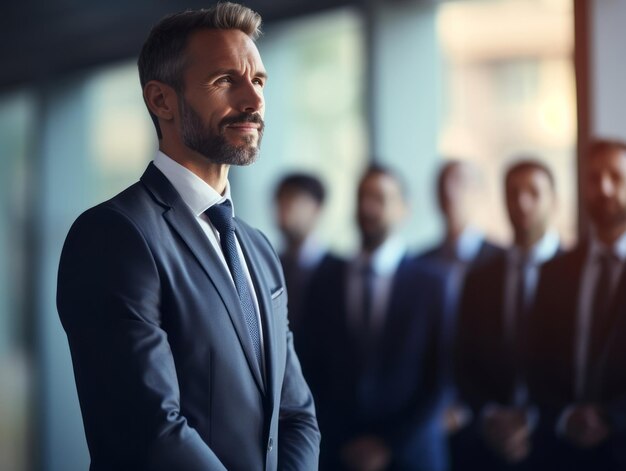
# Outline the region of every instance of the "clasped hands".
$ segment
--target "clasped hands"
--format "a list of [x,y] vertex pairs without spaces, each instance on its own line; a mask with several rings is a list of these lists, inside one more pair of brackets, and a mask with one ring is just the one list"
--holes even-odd
[[530,436],[532,431],[529,422],[527,409],[522,407],[493,406],[483,417],[482,430],[485,439],[488,445],[499,455],[505,460],[510,463],[516,463],[521,461],[527,457],[531,450],[531,443]]
[[342,460],[345,466],[352,471],[381,471],[387,469],[391,460],[391,449],[378,437],[370,435],[358,437],[354,439],[345,445],[342,450]]
[[600,407],[593,404],[574,405],[566,411],[564,431],[565,438],[580,448],[587,449],[595,447],[607,439],[610,433],[610,427]]

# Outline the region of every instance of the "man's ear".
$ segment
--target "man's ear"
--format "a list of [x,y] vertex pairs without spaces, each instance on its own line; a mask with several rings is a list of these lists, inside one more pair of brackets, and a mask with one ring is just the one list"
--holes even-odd
[[178,105],[178,98],[177,94],[172,87],[162,82],[154,80],[150,80],[144,87],[143,91],[144,99],[149,110],[161,120],[164,121],[170,121],[174,119]]

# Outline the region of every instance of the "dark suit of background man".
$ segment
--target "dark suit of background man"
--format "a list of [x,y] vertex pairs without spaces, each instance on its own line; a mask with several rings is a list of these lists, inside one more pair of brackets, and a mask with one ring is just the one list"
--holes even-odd
[[523,158],[508,168],[505,178],[506,206],[513,232],[513,244],[511,248],[488,263],[471,271],[467,277],[462,297],[455,350],[456,377],[460,397],[473,411],[474,420],[465,433],[468,441],[467,452],[457,467],[470,470],[534,469],[531,436],[537,414],[528,403],[524,361],[528,316],[535,295],[540,265],[554,256],[559,248],[559,237],[550,225],[554,215],[556,201],[553,174],[542,162]]
[[438,379],[438,324],[443,297],[441,280],[407,256],[405,245],[396,232],[407,213],[406,196],[399,177],[386,167],[374,166],[366,171],[358,186],[357,217],[361,246],[359,253],[350,261],[327,267],[315,280],[310,290],[307,334],[306,339],[313,343],[307,350],[305,369],[318,405],[320,425],[324,439],[322,445],[322,470],[376,471],[389,469],[437,471],[445,468],[445,443],[438,421],[439,384]]
[[545,432],[549,462],[545,469],[592,470],[626,470],[626,288],[624,268],[626,257],[626,142],[599,140],[591,145],[582,167],[583,196],[592,225],[589,239],[579,244],[575,249],[547,264],[542,269],[530,331],[529,384],[531,397],[540,405],[541,423]]
[[439,267],[445,275],[446,291],[446,307],[442,321],[444,340],[443,374],[445,403],[443,418],[443,425],[450,436],[450,452],[453,457],[460,453],[457,432],[466,425],[471,413],[457,401],[455,382],[452,373],[452,342],[455,335],[459,298],[466,274],[470,268],[479,266],[503,253],[503,249],[488,241],[483,233],[475,224],[475,217],[480,209],[481,177],[478,169],[469,161],[450,159],[443,163],[438,173],[436,187],[437,201],[444,223],[444,236],[442,242],[418,255],[417,259],[421,262],[433,264]]
[[230,165],[246,165],[255,161],[263,130],[265,70],[254,42],[261,20],[256,13],[240,5],[223,3],[210,10],[188,11],[165,18],[153,28],[138,60],[145,101],[159,133],[159,152],[137,184],[80,216],[70,231],[62,253],[58,284],[58,311],[68,337],[93,470],[316,470],[320,438],[311,394],[303,378],[287,326],[287,296],[278,257],[263,235],[234,216],[227,177]]
[[284,241],[284,246],[279,256],[282,264],[289,296],[288,306],[290,327],[294,334],[296,349],[299,355],[303,347],[299,340],[308,334],[303,330],[304,303],[312,280],[326,265],[338,263],[338,258],[328,252],[323,243],[317,238],[315,233],[324,204],[326,193],[322,182],[312,174],[304,173],[291,173],[283,177],[276,187],[275,195],[276,211],[276,221]]

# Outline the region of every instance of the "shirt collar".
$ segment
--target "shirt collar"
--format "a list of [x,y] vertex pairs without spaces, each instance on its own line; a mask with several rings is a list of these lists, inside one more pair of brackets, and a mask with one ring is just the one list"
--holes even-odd
[[397,236],[390,237],[368,257],[365,253],[361,253],[357,258],[356,263],[356,267],[362,267],[369,261],[375,274],[382,276],[390,276],[395,272],[406,253],[406,244]]
[[301,266],[308,268],[315,266],[323,257],[326,251],[324,247],[314,235],[309,235],[305,240],[298,254],[298,261]]
[[[527,251],[525,256],[530,264],[536,265],[541,264],[552,258],[558,250],[560,244],[560,240],[557,232],[553,230],[548,230],[539,241],[538,241]],[[520,261],[524,256],[522,249],[517,246],[511,247],[510,254],[511,258],[515,261]]]
[[171,158],[159,150],[154,159],[154,164],[166,177],[174,187],[193,214],[197,217],[204,213],[207,209],[216,204],[220,204],[227,200],[230,201],[234,216],[234,207],[231,196],[230,189],[230,185],[227,179],[224,195],[220,195],[217,191],[194,173]]
[[593,257],[609,252],[616,256],[622,262],[626,260],[626,232],[615,241],[612,247],[608,247],[597,239],[596,235],[592,235],[591,239],[590,254]]
[[476,228],[471,226],[468,226],[463,230],[454,247],[456,256],[461,262],[471,262],[477,256],[483,242],[484,236],[482,232]]

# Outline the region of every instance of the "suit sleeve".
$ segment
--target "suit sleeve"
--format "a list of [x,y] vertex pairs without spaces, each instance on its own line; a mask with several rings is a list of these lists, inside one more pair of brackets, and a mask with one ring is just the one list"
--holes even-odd
[[283,383],[279,416],[279,470],[289,470],[318,469],[320,438],[312,395],[303,377],[298,359],[293,348],[292,333],[288,332],[288,339],[285,375]]
[[94,469],[136,470],[220,470],[226,468],[180,412],[179,391],[175,365],[166,334],[161,326],[159,269],[144,236],[131,220],[115,209],[100,206],[82,215],[71,229],[64,246],[59,269],[57,299],[59,315],[68,338],[87,439]]
[[[313,397],[302,373],[300,363],[294,348],[292,331],[288,328],[288,322],[285,311],[285,321],[286,348],[285,369],[281,391],[281,399],[279,411],[278,469],[283,470],[317,470],[318,466],[320,446],[320,434],[317,421]],[[261,235],[269,246],[275,260],[275,265],[279,271],[282,285],[286,286],[279,259],[266,237],[261,232]]]

